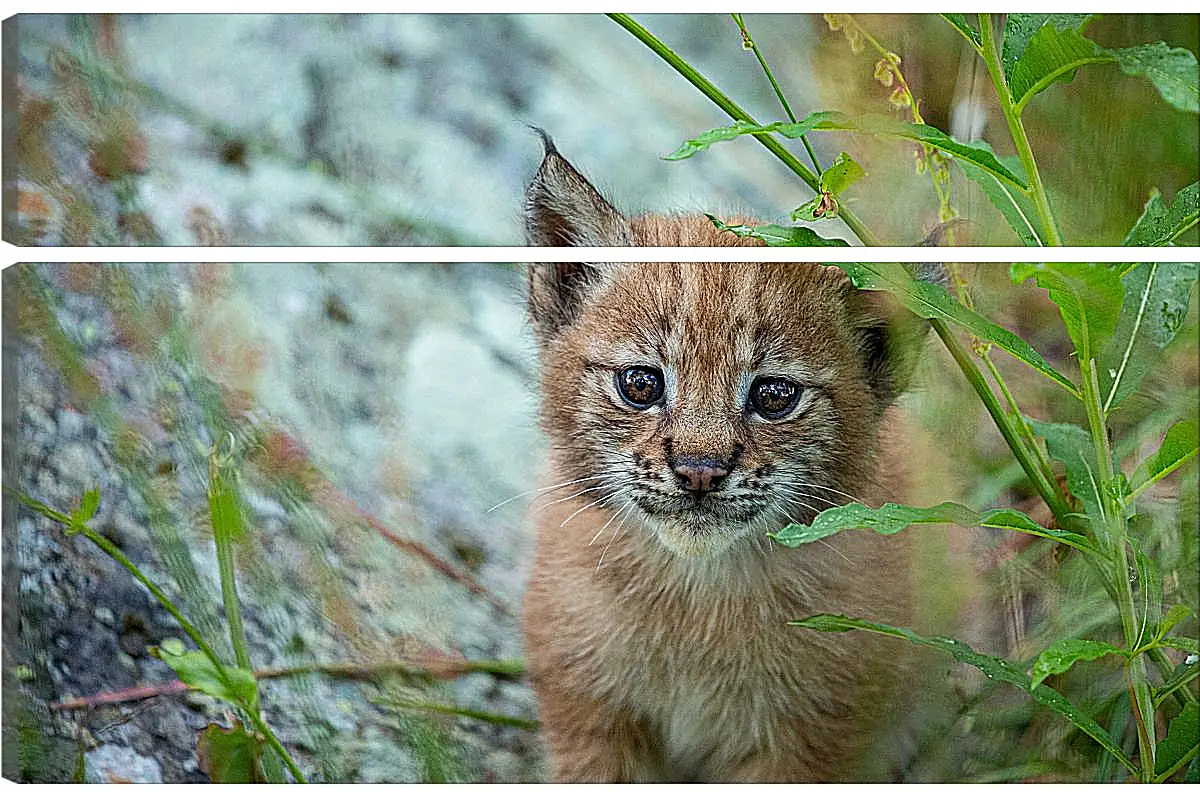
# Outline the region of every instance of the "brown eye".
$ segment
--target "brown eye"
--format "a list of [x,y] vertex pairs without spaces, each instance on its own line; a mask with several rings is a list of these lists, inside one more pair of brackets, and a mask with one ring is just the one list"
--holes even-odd
[[802,393],[801,387],[792,381],[777,377],[760,377],[755,380],[751,386],[749,394],[749,403],[752,409],[763,418],[769,420],[777,420],[783,418],[795,408]]
[[624,400],[632,406],[639,409],[647,409],[662,399],[664,390],[664,380],[661,371],[650,367],[639,366],[627,368],[616,375],[616,383],[619,393]]

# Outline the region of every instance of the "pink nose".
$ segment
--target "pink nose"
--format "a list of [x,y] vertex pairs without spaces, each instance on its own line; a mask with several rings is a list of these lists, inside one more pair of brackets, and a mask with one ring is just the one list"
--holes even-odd
[[682,486],[690,492],[700,493],[709,492],[717,489],[722,481],[728,474],[728,470],[714,459],[679,459],[672,469],[679,478]]

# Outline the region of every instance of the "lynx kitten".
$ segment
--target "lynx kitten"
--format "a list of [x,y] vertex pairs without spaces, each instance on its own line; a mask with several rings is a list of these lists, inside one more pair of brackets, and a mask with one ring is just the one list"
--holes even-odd
[[[873,506],[904,497],[905,439],[892,404],[912,368],[895,343],[921,337],[921,323],[884,304],[882,295],[855,291],[838,269],[810,264],[542,264],[529,266],[529,308],[541,358],[542,421],[551,443],[550,492],[536,505],[537,552],[526,598],[524,637],[556,781],[815,781],[892,778],[893,747],[876,719],[904,698],[909,645],[863,634],[825,634],[787,627],[787,621],[824,611],[906,625],[912,608],[909,544],[904,536],[840,535],[796,550],[772,545],[765,534],[855,498]],[[547,154],[527,194],[526,224],[530,244],[564,246],[667,245],[718,246],[753,243],[715,230],[704,217],[622,217],[547,141]]]

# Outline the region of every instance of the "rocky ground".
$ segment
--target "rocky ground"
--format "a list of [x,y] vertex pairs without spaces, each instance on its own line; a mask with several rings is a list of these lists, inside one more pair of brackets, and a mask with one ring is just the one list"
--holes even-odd
[[[128,169],[139,175],[140,204],[163,244],[194,244],[192,209],[205,208],[221,226],[229,243],[248,245],[521,245],[521,192],[540,160],[540,144],[527,125],[538,125],[554,135],[560,149],[626,209],[744,210],[774,220],[808,193],[754,142],[736,142],[683,165],[660,160],[689,136],[728,121],[724,114],[615,23],[596,15],[236,15],[147,15],[85,25],[62,16],[22,15],[16,19],[23,89],[68,99],[59,109],[75,120],[54,125],[48,135],[81,137],[96,152],[125,148],[107,173]],[[778,104],[732,21],[725,15],[649,15],[638,19],[688,57],[712,70],[725,90],[768,117],[779,115]],[[813,95],[813,76],[805,54],[820,17],[751,17],[760,44],[777,52],[777,75],[800,96]],[[51,207],[68,203],[28,155],[20,169],[27,187],[49,189]],[[63,163],[72,186],[96,180],[83,163]],[[72,76],[79,75],[85,92],[106,83],[89,104],[73,102]],[[134,120],[114,121],[105,104],[137,111]],[[45,241],[63,226],[56,216]]]
[[[6,431],[6,480],[54,507],[68,509],[87,487],[99,486],[103,499],[94,527],[111,538],[223,642],[216,563],[206,525],[205,462],[217,433],[205,387],[215,388],[240,429],[282,431],[331,485],[321,498],[298,502],[279,486],[283,468],[246,457],[241,475],[253,545],[241,552],[251,651],[257,668],[316,663],[376,663],[432,653],[471,660],[520,659],[516,619],[529,544],[523,524],[528,496],[490,512],[489,507],[537,486],[537,457],[542,445],[535,426],[533,365],[524,334],[518,273],[498,265],[289,265],[242,265],[215,273],[193,265],[131,267],[123,274],[139,308],[171,309],[180,319],[164,336],[184,335],[170,353],[132,343],[127,325],[136,311],[115,301],[113,267],[19,266],[5,273],[5,299],[28,300],[33,285],[49,300],[55,323],[103,392],[85,407],[39,323],[20,318],[6,339],[6,406],[14,427]],[[170,616],[118,566],[87,541],[9,501],[4,514],[16,537],[15,565],[6,550],[6,591],[16,586],[19,635],[5,662],[22,670],[20,735],[29,740],[13,778],[70,778],[78,751],[88,780],[185,781],[202,779],[194,750],[194,732],[222,716],[221,704],[195,696],[163,697],[67,713],[48,709],[46,703],[168,681],[174,675],[145,649],[180,631]],[[431,780],[427,738],[441,744],[433,766],[455,779],[517,781],[541,776],[536,736],[523,729],[397,710],[395,702],[434,702],[530,720],[537,718],[533,694],[522,681],[477,674],[431,687],[317,679],[265,683],[267,716],[316,779],[368,782]],[[485,585],[502,609],[393,545],[376,531],[330,511],[332,491],[405,540],[420,542],[453,568]]]

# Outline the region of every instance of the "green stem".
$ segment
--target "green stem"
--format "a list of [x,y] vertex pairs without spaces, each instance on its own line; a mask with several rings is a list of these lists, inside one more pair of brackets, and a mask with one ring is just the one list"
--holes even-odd
[[979,22],[982,44],[982,55],[995,88],[1001,109],[1009,128],[1018,156],[1024,168],[1029,185],[1028,195],[1031,199],[1040,217],[1048,245],[1061,246],[1063,241],[1051,208],[1018,110],[1015,106],[1002,69],[998,42],[990,13],[979,13]]
[[[790,122],[796,123],[797,119],[773,74],[763,54],[744,23],[743,15],[739,13],[730,14],[743,37],[743,45],[752,50],[772,87],[782,107]],[[802,143],[817,172],[821,172],[822,168],[816,157],[806,134],[800,137]]]
[[[85,525],[79,527],[79,531],[109,556],[123,566],[125,570],[147,589],[151,594],[175,619],[180,626],[197,647],[210,661],[224,682],[232,683],[222,661],[201,633],[182,613],[156,583],[142,572],[123,552],[120,548],[101,534]],[[18,495],[26,504],[61,523],[70,525],[69,518],[64,519],[60,512],[47,514],[48,507],[23,495]]]
[[[1137,646],[1140,633],[1137,608],[1129,578],[1128,545],[1123,502],[1109,490],[1115,484],[1111,449],[1108,437],[1106,416],[1103,410],[1095,359],[1085,352],[1080,357],[1082,393],[1097,463],[1099,494],[1111,557],[1115,566],[1114,590],[1126,648],[1132,652]],[[1154,777],[1155,744],[1154,733],[1154,710],[1144,656],[1139,653],[1128,661],[1125,668],[1127,683],[1138,732],[1141,780],[1151,782]]]
[[[1001,374],[988,354],[984,351],[980,356],[1003,396],[1010,411],[1010,416],[1016,423],[1016,430],[1048,483],[1055,486],[1058,494],[1057,482],[1048,460],[1043,454],[1033,433]],[[1062,498],[1065,506],[1065,497]]]
[[[755,125],[760,124],[719,89],[661,41],[626,14],[608,14],[609,18],[623,27],[666,62],[734,120],[743,120]],[[806,167],[789,151],[770,134],[754,134],[756,139],[809,186],[815,192],[819,191],[819,177]],[[866,246],[880,246],[881,242],[859,218],[842,203],[838,215]]]
[[247,715],[256,731],[261,735],[282,760],[297,783],[308,783],[298,766],[272,730],[261,718],[262,717],[257,713]]
[[497,714],[473,709],[440,704],[395,700],[389,700],[388,704],[395,707],[465,717],[491,723],[505,725],[530,730],[537,730],[539,726],[536,721],[523,718]]
[[983,403],[1003,437],[1040,495],[1052,512],[1060,528],[1070,530],[1070,511],[1056,483],[1049,481],[1025,446],[1020,435],[984,377],[967,352],[950,331],[945,321],[933,318],[930,323]]

